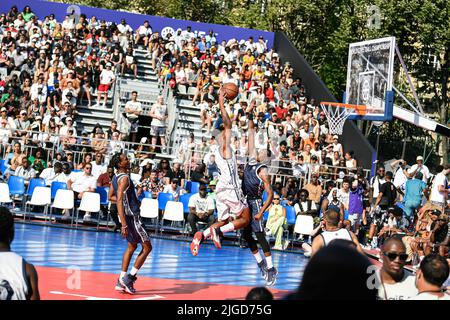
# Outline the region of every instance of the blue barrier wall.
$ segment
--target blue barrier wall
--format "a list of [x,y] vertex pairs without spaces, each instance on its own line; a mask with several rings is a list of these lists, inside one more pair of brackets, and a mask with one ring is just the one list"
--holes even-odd
[[[154,31],[169,31],[168,27],[175,31],[179,28],[185,30],[187,26],[191,26],[191,31],[200,33],[200,35],[209,33],[210,30],[213,30],[218,41],[227,40],[237,37],[238,41],[242,39],[247,40],[249,36],[253,36],[254,40],[258,41],[259,36],[263,36],[267,43],[268,47],[272,49],[274,38],[274,33],[260,30],[233,27],[224,25],[195,22],[155,16],[132,13],[128,12],[103,9],[77,5],[80,9],[80,13],[84,14],[89,18],[94,15],[100,20],[104,19],[108,21],[119,23],[122,18],[126,19],[127,23],[135,30],[146,20],[148,20]],[[47,15],[54,13],[58,22],[62,22],[67,14],[72,14],[74,5],[36,0],[0,0],[0,12],[8,12],[13,5],[16,5],[21,12],[26,5],[29,5],[34,13],[41,19]]]

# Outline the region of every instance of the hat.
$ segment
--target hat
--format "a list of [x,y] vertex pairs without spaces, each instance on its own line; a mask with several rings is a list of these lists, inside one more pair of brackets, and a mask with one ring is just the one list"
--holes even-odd
[[72,117],[68,116],[69,117],[66,117],[65,121],[67,122],[69,120],[73,121]]
[[244,41],[243,39],[239,41],[239,45],[241,45],[245,44],[245,39]]
[[112,65],[112,64],[108,62],[106,65],[107,67],[111,67]]
[[338,139],[339,138],[338,135],[334,135],[333,138],[334,139]]
[[183,161],[182,160],[177,158],[178,159],[174,159],[173,162],[173,164],[183,164]]
[[35,117],[35,120],[42,120],[42,117],[38,115],[38,116]]
[[4,107],[2,107],[0,111],[3,112],[3,111],[7,111],[8,110]]
[[140,164],[141,167],[146,166],[148,164],[150,164],[154,166],[155,164],[155,162],[151,159],[144,159]]
[[325,114],[322,110],[322,112],[320,112],[321,117],[322,115],[325,116]]
[[20,113],[20,115],[25,114],[26,114],[28,113],[24,110],[21,110]]
[[422,161],[425,159],[421,156],[418,156],[416,159],[416,161]]
[[277,113],[272,113],[272,117],[277,116],[278,117]]
[[211,180],[209,184],[209,186],[216,186],[217,184],[217,180]]

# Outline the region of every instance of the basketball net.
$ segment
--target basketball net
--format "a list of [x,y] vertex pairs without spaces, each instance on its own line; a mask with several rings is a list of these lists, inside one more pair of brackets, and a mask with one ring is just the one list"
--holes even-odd
[[329,133],[333,135],[340,135],[343,133],[343,129],[345,122],[349,116],[353,113],[354,109],[355,108],[351,108],[351,105],[344,107],[337,106],[336,104],[332,104],[324,102],[325,103],[321,103],[321,107],[327,119],[329,126]]

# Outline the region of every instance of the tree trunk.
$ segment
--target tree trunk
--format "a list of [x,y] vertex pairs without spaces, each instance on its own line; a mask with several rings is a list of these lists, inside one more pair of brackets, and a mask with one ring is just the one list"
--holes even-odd
[[[450,55],[450,51],[447,47],[444,57],[444,64],[442,67],[442,83],[441,81],[442,89],[442,102],[440,106],[440,122],[444,125],[448,125],[447,120],[448,122],[448,86],[450,62],[449,61]],[[443,135],[441,144],[442,160],[443,165],[448,163],[448,156],[449,138],[444,136]]]

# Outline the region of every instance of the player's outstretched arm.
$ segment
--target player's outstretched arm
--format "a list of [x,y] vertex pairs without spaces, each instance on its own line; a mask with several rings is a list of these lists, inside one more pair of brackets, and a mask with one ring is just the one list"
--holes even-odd
[[231,140],[231,136],[232,132],[231,131],[232,125],[231,120],[228,115],[225,108],[224,99],[224,93],[222,88],[220,88],[219,91],[219,107],[222,120],[222,123],[224,127],[224,137],[223,135],[224,140],[222,144],[222,154],[226,159],[230,159],[232,157]]
[[248,115],[249,126],[248,127],[248,145],[247,152],[250,157],[257,158],[257,154],[255,146],[255,133],[253,117],[253,111],[255,104],[255,100],[252,100],[249,108]]

